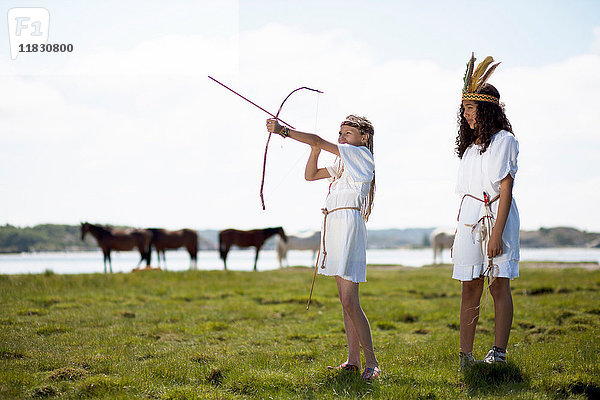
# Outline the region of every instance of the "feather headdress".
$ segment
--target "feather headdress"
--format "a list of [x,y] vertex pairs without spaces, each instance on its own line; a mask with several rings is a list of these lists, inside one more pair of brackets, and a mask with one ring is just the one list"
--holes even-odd
[[465,100],[486,101],[498,104],[500,100],[496,97],[488,94],[480,94],[479,92],[499,64],[501,62],[491,65],[494,61],[491,56],[486,57],[485,59],[474,68],[476,59],[473,52],[471,58],[467,64],[467,69],[465,73],[462,99]]

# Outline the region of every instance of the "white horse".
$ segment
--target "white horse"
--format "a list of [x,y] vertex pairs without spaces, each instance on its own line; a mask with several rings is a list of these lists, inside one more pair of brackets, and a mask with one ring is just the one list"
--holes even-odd
[[443,263],[443,250],[446,248],[450,248],[453,246],[455,233],[453,230],[438,228],[431,233],[430,240],[433,251],[433,264],[437,264],[437,259],[438,251],[441,259],[441,263]]
[[287,235],[287,243],[278,238],[277,243],[277,254],[280,267],[283,267],[283,260],[285,260],[286,265],[289,266],[289,263],[287,259],[287,254],[288,250],[312,250],[313,252],[312,258],[314,259],[320,247],[320,242],[321,236],[319,231],[315,231],[304,234],[294,235]]

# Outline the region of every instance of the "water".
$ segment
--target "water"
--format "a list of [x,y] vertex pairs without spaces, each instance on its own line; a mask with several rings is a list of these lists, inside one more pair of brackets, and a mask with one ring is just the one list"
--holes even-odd
[[[92,252],[61,252],[6,254],[0,255],[0,274],[11,274],[44,273],[47,269],[60,274],[93,273],[103,273],[102,253],[98,251]],[[600,262],[600,249],[574,248],[521,249],[521,261]],[[373,249],[367,251],[367,263],[372,264],[399,264],[412,267],[418,267],[432,263],[432,249]],[[239,271],[252,271],[254,261],[254,250],[232,250],[228,256],[228,269]],[[130,272],[136,265],[139,260],[139,252],[112,252],[113,272]],[[223,264],[216,251],[200,251],[198,255],[198,270],[223,270]],[[175,271],[187,270],[189,266],[189,255],[184,251],[168,251],[167,256],[167,269]],[[261,271],[273,270],[279,267],[275,250],[264,250],[260,252],[257,269]],[[289,251],[288,255],[289,265],[315,266],[311,251]],[[448,250],[443,252],[443,261],[449,263],[451,258]],[[155,252],[153,258],[153,265],[157,266]]]

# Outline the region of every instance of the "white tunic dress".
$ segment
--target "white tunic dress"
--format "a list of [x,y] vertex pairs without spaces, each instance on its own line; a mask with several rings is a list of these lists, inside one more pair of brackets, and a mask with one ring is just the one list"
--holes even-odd
[[[493,136],[487,150],[481,155],[479,145],[471,145],[464,153],[460,163],[456,188],[456,193],[463,197],[466,193],[483,200],[483,192],[487,192],[492,200],[500,193],[500,183],[509,173],[514,179],[517,171],[517,158],[519,150],[518,141],[510,132],[500,131]],[[469,197],[464,197],[460,211],[457,230],[453,247],[453,278],[463,281],[468,281],[481,276],[485,271],[488,264],[487,255],[482,252],[481,245],[473,231],[472,226],[478,222],[484,213],[484,203]],[[494,277],[503,277],[512,279],[519,276],[518,263],[520,257],[519,242],[520,221],[517,206],[513,198],[502,237],[503,246],[501,255],[493,258],[493,263],[498,266],[498,274],[494,273]],[[497,200],[491,204],[492,215],[496,219],[499,201]]]
[[374,175],[374,161],[372,153],[365,146],[355,146],[347,144],[338,144],[340,157],[334,165],[327,167],[332,181],[325,204],[325,208],[330,211],[341,207],[355,207],[359,210],[348,209],[339,210],[329,214],[326,219],[325,244],[327,254],[325,258],[325,268],[321,268],[323,257],[323,248],[318,259],[318,270],[320,274],[330,276],[339,276],[344,279],[358,283],[366,281],[366,256],[367,234],[365,223],[359,211],[364,202],[370,190],[370,184]]

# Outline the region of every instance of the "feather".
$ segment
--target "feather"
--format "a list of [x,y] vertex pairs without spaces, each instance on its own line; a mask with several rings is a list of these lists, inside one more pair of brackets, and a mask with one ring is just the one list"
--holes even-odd
[[476,87],[477,89],[477,84],[479,80],[484,74],[488,66],[493,62],[493,58],[490,56],[488,56],[478,65],[473,74],[472,79],[469,86],[469,92],[475,92]]
[[464,80],[463,92],[467,91],[471,83],[473,70],[475,61],[474,53],[473,52],[471,58],[467,64],[467,69],[465,73]]
[[500,63],[499,61],[498,63],[497,63],[490,67],[480,80],[477,83],[476,90],[478,91],[483,86],[494,71],[496,68]]

